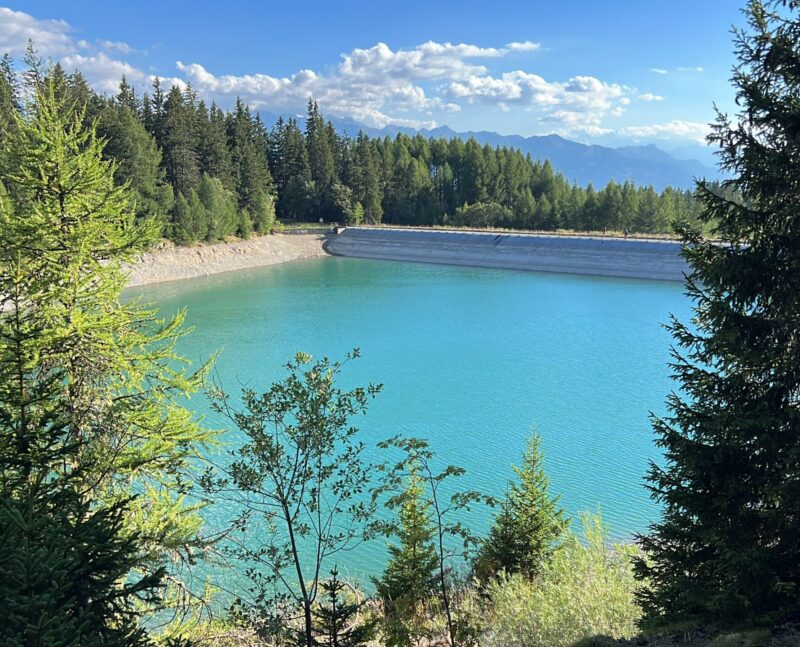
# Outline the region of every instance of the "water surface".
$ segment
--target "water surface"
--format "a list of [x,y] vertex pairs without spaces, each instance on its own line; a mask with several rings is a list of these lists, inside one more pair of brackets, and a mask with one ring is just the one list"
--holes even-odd
[[[283,365],[298,351],[338,358],[358,346],[363,358],[348,365],[344,377],[347,386],[379,381],[385,387],[359,425],[369,445],[394,434],[426,436],[441,459],[467,469],[466,486],[501,495],[523,448],[525,437],[535,428],[541,436],[552,487],[569,513],[600,511],[615,537],[624,538],[644,529],[658,514],[642,484],[649,460],[658,458],[647,413],[663,413],[665,397],[673,386],[668,371],[670,336],[662,327],[671,312],[688,321],[689,306],[680,283],[520,272],[330,257],[135,289],[168,313],[185,306],[195,332],[181,342],[180,351],[195,361],[221,350],[216,371],[228,391],[237,393],[242,385],[263,389],[284,375]],[[380,541],[350,555],[343,570],[374,575],[382,569],[385,547]],[[477,511],[465,519],[478,533],[487,530],[491,515]],[[208,414],[205,399],[195,396],[189,405]],[[224,517],[224,510],[211,511],[210,521]],[[219,427],[223,422],[209,414],[208,424]]]

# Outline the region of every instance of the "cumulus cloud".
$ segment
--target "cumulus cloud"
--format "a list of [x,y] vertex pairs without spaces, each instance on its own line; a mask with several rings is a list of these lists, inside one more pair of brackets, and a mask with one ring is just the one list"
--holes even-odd
[[61,64],[67,71],[78,70],[83,74],[91,85],[102,92],[114,93],[118,88],[121,79],[124,75],[128,81],[134,84],[140,84],[149,78],[143,71],[125,62],[110,58],[107,54],[101,52],[95,55],[87,55],[76,54],[67,56],[61,59]]
[[660,138],[667,139],[675,137],[690,139],[701,143],[705,143],[705,137],[710,132],[710,128],[708,124],[697,122],[678,120],[674,120],[669,122],[639,126],[631,126],[618,129],[616,132],[621,135],[629,136],[635,138]]
[[[639,94],[635,89],[587,75],[575,75],[566,79],[548,79],[529,69],[509,69],[511,60],[522,60],[515,54],[538,51],[541,44],[526,39],[495,47],[472,44],[428,41],[414,47],[394,49],[382,41],[366,48],[357,48],[342,54],[336,66],[321,70],[303,69],[281,77],[262,72],[241,75],[219,74],[199,62],[177,62],[177,75],[159,78],[163,87],[192,85],[201,97],[229,105],[238,96],[252,107],[277,112],[302,112],[309,97],[315,98],[327,115],[352,118],[370,126],[400,125],[416,127],[436,127],[435,114],[459,112],[465,106],[489,105],[500,111],[523,110],[532,113],[532,119],[546,125],[551,132],[597,136],[612,132],[605,120],[623,115],[634,99],[640,102],[662,101],[663,97],[652,93]],[[43,55],[60,61],[67,70],[80,69],[94,87],[103,92],[115,92],[122,76],[143,90],[155,77],[125,60],[137,51],[126,43],[109,40],[90,42],[73,38],[69,24],[60,20],[40,20],[26,13],[0,8],[0,51],[23,52],[30,37]],[[691,122],[675,121],[666,123],[625,128],[612,131],[632,137],[681,136],[702,141],[708,127]],[[653,73],[666,74],[667,70],[651,67]],[[680,68],[697,72],[703,68]]]
[[24,53],[29,39],[33,41],[39,53],[43,56],[57,57],[74,52],[77,45],[69,34],[70,28],[69,24],[62,20],[39,20],[28,14],[0,6],[0,52],[7,52],[14,56]]
[[472,103],[514,105],[536,108],[542,112],[541,121],[560,124],[565,127],[594,124],[598,125],[607,115],[616,116],[621,115],[630,101],[625,95],[629,90],[618,84],[604,82],[592,76],[575,76],[564,82],[548,81],[539,75],[521,71],[505,72],[498,77],[487,75],[475,75],[449,83],[448,92],[452,98]]
[[[390,114],[415,110],[428,114],[433,109],[454,112],[461,110],[460,99],[474,99],[481,95],[488,99],[492,93],[473,89],[475,85],[487,84],[503,85],[502,81],[496,82],[489,76],[485,61],[500,59],[514,52],[535,50],[539,45],[530,41],[509,43],[503,47],[484,47],[472,44],[428,41],[412,48],[394,50],[382,42],[368,48],[357,48],[342,55],[339,65],[326,74],[303,69],[289,76],[277,77],[268,74],[232,75],[215,75],[199,63],[178,63],[178,69],[200,94],[212,96],[242,96],[250,105],[278,110],[296,110],[302,107],[309,96],[313,96],[328,113],[337,116],[349,116],[372,126],[415,122],[408,119],[399,120]],[[509,95],[500,87],[495,95],[498,101],[505,101]]]
[[111,52],[118,52],[124,55],[128,55],[139,51],[124,42],[105,40],[99,40],[98,43],[101,49]]
[[521,42],[512,42],[507,44],[505,48],[510,51],[515,52],[524,52],[535,51],[541,48],[540,43],[533,42],[529,40]]

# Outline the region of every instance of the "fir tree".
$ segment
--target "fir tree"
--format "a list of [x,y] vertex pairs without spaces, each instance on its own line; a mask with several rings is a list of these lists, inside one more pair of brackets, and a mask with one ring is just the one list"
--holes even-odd
[[654,498],[665,506],[662,517],[640,541],[649,558],[638,565],[639,575],[650,583],[640,596],[649,623],[673,622],[724,625],[800,621],[800,362],[797,351],[800,332],[800,195],[797,190],[800,162],[798,99],[800,92],[800,18],[796,2],[753,2],[747,8],[749,31],[736,31],[737,64],[732,77],[741,111],[735,121],[720,113],[709,140],[718,145],[722,168],[734,177],[723,185],[742,196],[734,200],[702,181],[697,188],[704,209],[699,219],[721,243],[705,238],[696,227],[682,226],[684,254],[691,268],[686,285],[696,313],[691,326],[673,320],[669,326],[677,343],[673,366],[682,391],[669,399],[670,417],[653,421],[658,444],[665,452],[665,465],[653,465],[648,478]]
[[119,102],[106,101],[100,111],[97,126],[98,134],[107,142],[103,152],[105,158],[116,161],[114,176],[118,185],[128,184],[133,194],[137,217],[142,218],[154,218],[162,229],[166,214],[172,209],[171,191],[166,191],[166,179],[161,166],[162,156],[153,136],[148,133],[129,105]]
[[482,546],[474,566],[476,574],[481,580],[503,571],[509,574],[520,573],[529,578],[534,578],[556,549],[570,522],[558,506],[558,498],[549,494],[549,482],[542,465],[542,455],[539,435],[534,435],[527,442],[521,467],[513,467],[519,481],[511,484],[488,537]]

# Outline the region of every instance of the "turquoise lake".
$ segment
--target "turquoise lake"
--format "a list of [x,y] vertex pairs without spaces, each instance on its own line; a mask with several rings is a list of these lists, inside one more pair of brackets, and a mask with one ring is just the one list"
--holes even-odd
[[[180,351],[192,360],[201,360],[220,350],[216,373],[229,393],[239,393],[242,384],[263,390],[285,375],[283,365],[298,351],[338,359],[357,346],[363,357],[347,365],[343,375],[344,387],[379,382],[385,386],[366,416],[356,420],[372,457],[377,457],[376,441],[397,434],[426,437],[442,462],[465,467],[464,486],[500,496],[523,449],[525,437],[535,428],[541,436],[551,487],[571,516],[583,511],[601,512],[614,538],[624,539],[643,529],[659,514],[642,483],[649,460],[659,460],[647,415],[665,413],[665,397],[675,387],[668,374],[670,335],[662,326],[671,313],[688,322],[691,308],[680,283],[535,273],[328,257],[135,289],[167,313],[184,306],[195,332],[181,342]],[[385,541],[377,541],[349,554],[339,569],[355,576],[378,574],[384,563]],[[481,534],[488,529],[492,512],[481,510],[463,520]],[[189,405],[207,416],[207,425],[223,428],[224,422],[210,414],[203,396],[194,396]],[[227,516],[223,508],[207,512],[211,524]]]

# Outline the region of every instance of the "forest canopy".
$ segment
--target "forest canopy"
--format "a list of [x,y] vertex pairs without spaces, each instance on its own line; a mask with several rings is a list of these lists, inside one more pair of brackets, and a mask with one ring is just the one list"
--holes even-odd
[[95,93],[79,71],[67,73],[58,63],[45,68],[31,46],[26,57],[27,70],[18,74],[9,55],[3,56],[0,73],[0,136],[5,137],[14,111],[25,110],[22,97],[31,92],[28,85],[52,78],[61,97],[97,125],[99,135],[107,142],[104,155],[116,162],[116,182],[131,184],[140,218],[157,218],[162,224],[162,235],[180,244],[270,233],[278,221],[325,222],[435,226],[490,227],[534,230],[623,231],[654,233],[671,232],[676,221],[696,222],[700,207],[692,191],[668,188],[659,193],[650,187],[612,181],[599,190],[591,185],[580,186],[556,171],[549,161],[537,161],[515,149],[480,144],[475,140],[425,138],[421,135],[371,138],[361,132],[354,138],[338,132],[322,115],[316,102],[309,99],[305,121],[281,118],[270,128],[240,99],[230,111],[200,99],[191,86],[163,88],[157,77],[150,91],[140,96],[124,77],[115,97]]

